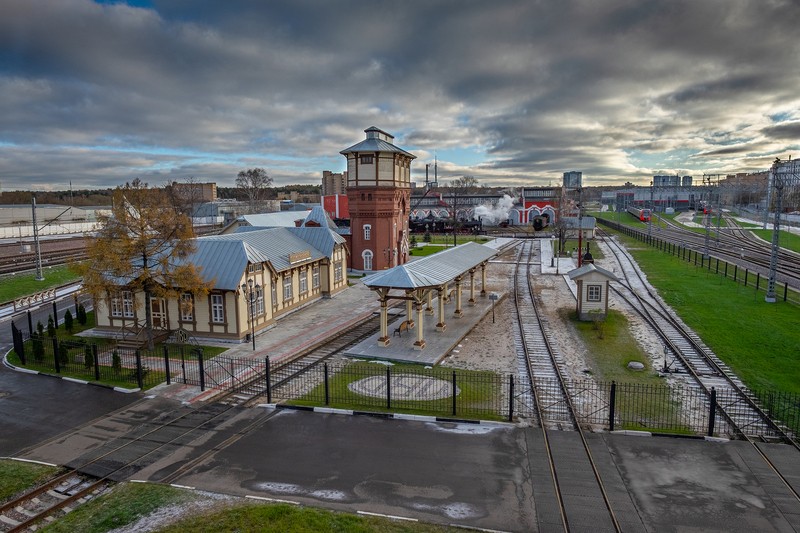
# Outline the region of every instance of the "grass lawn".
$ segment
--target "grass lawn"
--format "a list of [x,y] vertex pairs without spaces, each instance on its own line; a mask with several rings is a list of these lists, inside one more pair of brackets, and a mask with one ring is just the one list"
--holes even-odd
[[0,502],[8,501],[13,496],[27,491],[49,479],[56,476],[62,470],[57,467],[53,467],[32,463],[4,459],[0,461]]
[[757,292],[751,287],[745,287],[721,276],[700,268],[629,238],[619,236],[647,275],[650,282],[693,330],[697,332],[707,345],[741,377],[751,389],[773,389],[785,392],[800,393],[800,366],[797,362],[800,351],[800,337],[797,333],[800,322],[800,307],[780,301],[771,305],[765,302],[763,292]]
[[[457,244],[463,244],[472,241],[479,243],[484,243],[492,240],[492,238],[484,235],[463,235],[459,234],[457,237]],[[454,241],[452,234],[431,234],[429,243],[434,244],[441,244],[452,245]],[[423,242],[423,238],[419,236],[418,241]]]
[[43,269],[44,281],[39,281],[35,280],[35,272],[4,276],[0,280],[0,302],[8,302],[20,297],[35,294],[49,288],[60,286],[81,279],[68,265],[60,265],[62,266],[48,267]]
[[[351,390],[350,385],[364,378],[373,377],[384,380],[387,366],[361,361],[350,363],[338,372],[331,371],[328,382],[329,400],[327,406],[342,409],[365,410],[383,412],[427,414],[446,417],[455,416],[462,418],[505,420],[500,413],[500,406],[496,404],[503,386],[502,377],[490,371],[472,371],[460,369],[456,370],[440,367],[428,369],[421,365],[405,364],[396,364],[390,367],[391,379],[398,379],[402,376],[423,376],[436,378],[443,381],[448,390],[446,396],[440,399],[422,400],[405,400],[391,397],[391,407],[387,407],[386,396],[378,397],[362,395]],[[286,403],[293,405],[319,406],[325,404],[325,384],[322,382],[304,396]],[[456,414],[452,409],[453,398],[450,392],[450,384],[455,370],[458,390],[456,398]]]
[[409,255],[417,257],[424,256],[429,256],[444,250],[448,248],[442,246],[436,245],[434,246],[420,246],[413,248],[409,250]]
[[[605,321],[599,322],[578,321],[575,310],[562,309],[561,313],[566,323],[570,322],[589,349],[590,368],[599,381],[608,383],[614,380],[617,384],[616,407],[617,419],[623,429],[662,431],[666,428],[673,433],[688,434],[692,432],[681,421],[682,409],[680,403],[675,400],[671,391],[653,369],[649,358],[630,333],[628,321],[622,313],[610,309]],[[644,364],[644,370],[632,370],[627,366],[632,360]]]
[[[782,230],[779,235],[779,246],[796,252],[800,252],[800,235],[790,233]],[[766,241],[772,243],[773,230],[766,230],[756,229],[752,232]]]
[[114,487],[112,491],[86,503],[41,530],[50,533],[71,533],[77,531],[84,533],[102,533],[131,525],[163,508],[204,503],[206,508],[190,507],[185,517],[158,529],[158,531],[187,533],[240,531],[314,533],[323,531],[363,533],[439,533],[464,531],[460,529],[421,523],[401,522],[378,517],[371,517],[282,504],[273,504],[237,499],[214,502],[201,494],[168,486],[153,484],[123,483]]

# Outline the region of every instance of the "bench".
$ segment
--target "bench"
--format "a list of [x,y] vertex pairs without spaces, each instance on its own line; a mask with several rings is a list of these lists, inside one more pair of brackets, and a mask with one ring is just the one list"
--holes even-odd
[[393,336],[396,335],[402,337],[402,332],[404,331],[408,331],[408,322],[403,320],[397,328],[395,328]]

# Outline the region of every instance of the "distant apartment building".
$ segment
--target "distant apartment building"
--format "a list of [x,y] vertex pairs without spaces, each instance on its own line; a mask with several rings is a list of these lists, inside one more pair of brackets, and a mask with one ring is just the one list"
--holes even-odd
[[347,171],[339,173],[335,173],[325,170],[322,177],[322,196],[342,195],[346,195],[347,179],[348,174]]
[[682,176],[677,175],[657,175],[653,176],[653,186],[657,188],[662,187],[692,187],[692,176]]

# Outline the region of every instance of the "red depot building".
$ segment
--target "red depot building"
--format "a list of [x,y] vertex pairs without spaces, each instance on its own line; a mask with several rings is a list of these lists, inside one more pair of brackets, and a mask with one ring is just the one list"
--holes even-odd
[[373,126],[365,130],[366,140],[339,152],[347,158],[347,194],[350,218],[351,238],[351,268],[370,271],[394,267],[406,263],[409,255],[408,226],[411,187],[410,172],[411,161],[417,157],[393,144],[393,136]]

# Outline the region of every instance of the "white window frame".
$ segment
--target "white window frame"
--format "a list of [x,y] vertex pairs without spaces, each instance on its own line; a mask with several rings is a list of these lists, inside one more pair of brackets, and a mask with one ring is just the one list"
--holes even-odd
[[343,266],[341,261],[337,261],[334,266],[334,278],[335,282],[341,282],[343,279]]
[[284,302],[293,300],[293,287],[292,278],[291,274],[284,274],[283,283],[283,298]]
[[134,300],[133,293],[130,291],[124,290],[126,291],[122,291],[122,307],[123,317],[128,318],[133,318],[135,314],[134,307]]
[[224,315],[224,296],[221,294],[210,294],[211,310],[211,314],[212,322],[217,324],[225,322]]
[[315,264],[312,268],[312,289],[318,289],[320,286],[320,266]]
[[592,302],[602,302],[602,285],[596,284],[587,285],[587,301]]
[[364,224],[363,227],[363,237],[365,241],[370,241],[371,239],[371,224]]
[[369,164],[370,165],[374,164],[374,155],[370,154],[361,154],[359,160],[360,164],[365,165]]
[[278,298],[277,284],[276,281],[278,280],[271,280],[270,285],[271,283],[271,289],[272,303],[273,309],[277,309],[278,305],[279,305]]
[[[194,316],[193,312],[194,308],[193,295],[185,292],[181,294],[180,301],[180,311],[181,321],[186,322],[191,322],[194,320]],[[183,305],[185,301],[189,301],[188,312],[186,310],[187,306]]]
[[122,301],[120,292],[116,292],[110,296],[110,315],[113,317],[122,317]]
[[307,269],[301,269],[299,272],[299,291],[300,295],[306,294],[308,291],[308,274]]
[[263,289],[259,289],[256,293],[255,306],[255,311],[256,315],[263,315],[265,312],[264,297],[264,293]]
[[373,259],[374,255],[372,251],[367,249],[362,252],[363,268],[370,271],[373,270]]

